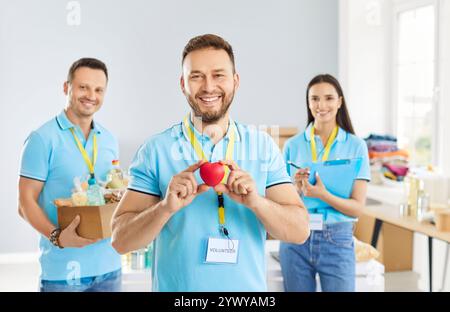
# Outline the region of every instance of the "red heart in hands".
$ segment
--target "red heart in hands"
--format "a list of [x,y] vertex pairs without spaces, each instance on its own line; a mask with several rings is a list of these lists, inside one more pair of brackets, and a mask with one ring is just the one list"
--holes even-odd
[[225,174],[225,172],[224,165],[219,162],[212,163],[208,162],[203,164],[200,168],[200,175],[202,179],[205,183],[206,184],[211,187],[214,187],[219,184],[222,180]]

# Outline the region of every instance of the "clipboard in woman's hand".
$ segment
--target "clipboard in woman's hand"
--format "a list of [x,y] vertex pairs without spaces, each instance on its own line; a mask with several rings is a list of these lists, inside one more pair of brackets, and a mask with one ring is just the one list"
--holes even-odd
[[[354,182],[361,167],[362,162],[362,158],[355,158],[351,159],[342,159],[326,161],[324,162],[310,163],[302,167],[306,167],[310,168],[309,181],[311,184],[315,185],[316,181],[316,172],[318,172],[321,179],[327,190],[334,195],[343,198],[350,198],[352,191]],[[305,197],[303,199],[307,208],[320,208],[328,206],[328,204],[317,198]]]

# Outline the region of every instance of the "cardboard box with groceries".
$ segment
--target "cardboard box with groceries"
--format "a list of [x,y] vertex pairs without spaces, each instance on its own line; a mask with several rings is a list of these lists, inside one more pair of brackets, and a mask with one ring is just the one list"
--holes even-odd
[[119,203],[115,202],[100,206],[61,206],[57,206],[58,224],[61,229],[65,229],[73,220],[78,214],[80,217],[80,222],[77,228],[77,234],[85,238],[94,239],[103,239],[111,237],[111,224],[112,216],[118,204]]
[[76,230],[78,235],[85,238],[94,239],[103,239],[111,237],[112,233],[111,224],[113,214],[118,204],[126,189],[129,179],[120,168],[118,160],[113,160],[111,169],[106,176],[106,181],[97,180],[92,174],[84,177],[73,177],[74,187],[70,198],[63,198],[55,199],[54,203],[57,208],[57,215],[59,227],[63,230],[71,224],[78,214],[80,217],[80,222]]

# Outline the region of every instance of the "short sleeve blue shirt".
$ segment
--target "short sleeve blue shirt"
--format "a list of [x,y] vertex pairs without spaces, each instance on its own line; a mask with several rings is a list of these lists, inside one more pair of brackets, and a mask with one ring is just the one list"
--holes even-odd
[[[370,168],[367,145],[364,140],[339,128],[337,136],[331,147],[328,160],[358,158],[362,158],[362,163],[356,179],[358,179],[370,181]],[[288,140],[284,145],[283,154],[286,161],[290,161],[303,167],[304,164],[312,162],[312,158],[310,140],[310,136],[312,124],[310,124],[305,131],[298,134]],[[343,214],[332,207],[328,207],[324,209],[314,209],[314,211],[309,210],[310,213],[322,213],[324,216],[324,222],[329,224],[340,222],[353,222],[358,220]],[[321,151],[317,154],[317,159],[321,159],[325,150],[320,136],[316,135],[315,138],[317,151]],[[287,164],[288,173],[293,178],[298,170]]]
[[[106,180],[106,175],[112,167],[112,160],[118,159],[118,142],[107,130],[97,123],[94,124],[87,141],[79,128],[71,124],[64,111],[30,134],[25,142],[22,153],[20,171],[20,176],[45,182],[39,197],[39,204],[51,222],[57,226],[57,209],[53,202],[57,198],[70,198],[72,191],[74,177],[81,177],[89,175],[89,171],[69,129],[74,128],[77,135],[89,155],[92,155],[93,141],[93,134],[97,135],[98,156],[95,168],[96,177],[102,180]],[[40,236],[40,249],[41,279],[46,280],[52,280],[57,281],[102,275],[120,269],[121,265],[121,257],[111,246],[110,239],[106,239],[91,245],[81,248],[68,248],[60,249],[50,243],[47,237]]]
[[[205,264],[207,241],[209,237],[220,237],[219,231],[217,195],[212,188],[206,192],[196,197],[192,203],[179,211],[167,222],[154,242],[153,289],[157,291],[263,291],[267,289],[266,283],[265,250],[266,231],[262,224],[250,209],[233,201],[224,194],[226,225],[232,239],[239,239],[238,259],[236,264]],[[198,157],[192,147],[184,126],[180,123],[148,139],[139,149],[130,168],[130,173],[132,178],[129,189],[164,198],[170,179],[197,161]],[[233,159],[241,169],[251,174],[257,185],[258,191],[264,197],[266,188],[283,183],[291,183],[280,151],[270,136],[251,127],[236,123],[236,138]],[[194,130],[208,160],[214,162],[225,159],[226,148],[229,141],[230,129],[221,141],[214,145],[209,138]],[[203,183],[197,170],[196,179],[199,184]]]

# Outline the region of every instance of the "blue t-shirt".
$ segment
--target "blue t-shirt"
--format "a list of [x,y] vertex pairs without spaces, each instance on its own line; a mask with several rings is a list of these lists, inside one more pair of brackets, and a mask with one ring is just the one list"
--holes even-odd
[[[89,174],[88,168],[76,144],[70,128],[74,128],[77,135],[90,157],[93,149],[93,134],[97,134],[98,156],[95,166],[96,177],[102,180],[106,180],[106,175],[112,167],[112,160],[118,159],[118,144],[116,139],[104,128],[97,123],[94,124],[87,141],[79,127],[72,124],[64,111],[30,134],[24,145],[21,160],[20,176],[45,182],[39,197],[39,205],[52,223],[57,225],[57,209],[53,202],[57,198],[70,198],[74,186],[73,181],[74,177],[83,177]],[[75,279],[102,275],[120,269],[121,265],[120,255],[111,247],[110,238],[82,248],[67,248],[61,249],[51,244],[47,237],[40,236],[40,251],[41,279],[58,281]]]
[[[370,181],[370,166],[367,146],[364,140],[339,128],[338,133],[331,147],[328,160],[362,158],[361,167],[355,179],[365,180]],[[290,161],[302,167],[306,164],[312,162],[312,157],[310,141],[310,136],[312,124],[310,124],[304,132],[298,134],[286,141],[283,151],[283,154],[286,161]],[[332,207],[309,210],[310,213],[322,213],[324,216],[324,222],[328,224],[340,222],[354,222],[358,219],[343,214]],[[316,149],[318,152],[317,159],[321,160],[325,149],[319,135],[315,135]],[[297,169],[287,163],[287,169],[289,174],[293,179],[298,169]]]
[[[236,264],[205,264],[207,241],[209,237],[220,238],[218,219],[218,201],[216,192],[212,189],[196,197],[191,204],[183,208],[170,218],[154,241],[153,284],[153,291],[263,291],[267,290],[266,281],[265,246],[266,230],[260,221],[250,209],[233,201],[224,194],[226,226],[232,239],[239,239],[238,259]],[[151,137],[140,147],[130,168],[131,180],[129,189],[163,198],[172,177],[199,160],[192,147],[184,126],[180,123],[159,134]],[[236,139],[233,159],[241,169],[251,174],[257,185],[259,194],[264,196],[267,188],[282,183],[291,183],[286,167],[278,147],[268,135],[253,128],[236,123]],[[195,135],[201,144],[208,160],[214,162],[224,160],[231,130],[215,146],[209,138],[194,130]],[[198,169],[195,175],[198,183],[203,184]]]

